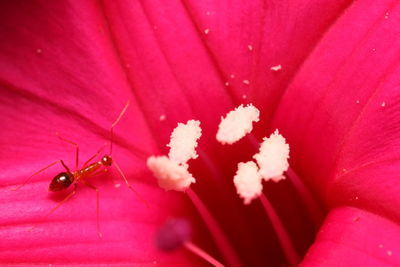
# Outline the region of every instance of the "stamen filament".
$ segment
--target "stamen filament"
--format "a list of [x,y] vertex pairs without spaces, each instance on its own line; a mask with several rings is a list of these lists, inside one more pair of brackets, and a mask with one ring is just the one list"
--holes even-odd
[[278,240],[281,246],[286,258],[287,262],[292,266],[297,266],[300,261],[300,258],[294,247],[292,242],[280,219],[269,201],[264,194],[261,194],[260,199],[263,205],[265,211],[270,220],[276,234],[277,234]]
[[324,217],[323,213],[320,206],[317,203],[311,193],[304,184],[303,182],[294,171],[290,166],[286,173],[286,175],[290,180],[298,193],[300,197],[303,201],[306,208],[311,218],[311,219],[316,227],[319,227]]
[[196,245],[189,241],[188,241],[184,243],[185,248],[187,249],[201,258],[202,258],[206,261],[212,265],[216,267],[224,267],[224,265],[207,253]]
[[213,237],[215,242],[226,262],[228,266],[237,267],[241,266],[240,262],[232,247],[217,223],[207,208],[194,191],[189,188],[186,192],[188,196],[198,211],[203,220],[207,226]]

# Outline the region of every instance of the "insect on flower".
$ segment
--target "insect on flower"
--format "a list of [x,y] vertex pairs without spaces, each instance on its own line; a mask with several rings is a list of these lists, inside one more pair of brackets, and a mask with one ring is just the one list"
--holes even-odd
[[[113,128],[117,125],[129,106],[130,101],[128,101],[110,128],[110,139],[109,154],[105,154],[99,161],[92,162],[95,158],[99,156],[105,146],[103,146],[79,168],[79,145],[73,141],[63,138],[57,132],[56,134],[61,140],[76,146],[76,166],[75,171],[71,171],[69,167],[65,164],[63,160],[58,160],[50,164],[32,175],[21,185],[12,190],[17,190],[24,186],[32,177],[59,163],[66,169],[54,177],[50,183],[49,187],[49,191],[56,192],[64,190],[68,188],[72,185],[74,185],[73,191],[66,196],[63,200],[48,213],[45,217],[46,218],[55,211],[76,193],[77,185],[79,183],[83,184],[96,191],[96,204],[97,226],[98,235],[101,237],[102,235],[100,231],[99,220],[99,192],[98,188],[86,181],[86,179],[98,175],[107,171],[110,166],[114,165],[130,190],[131,190],[140,197],[138,193],[133,188],[129,183],[126,177],[119,166],[112,157],[113,139]],[[33,227],[29,228],[33,230]]]

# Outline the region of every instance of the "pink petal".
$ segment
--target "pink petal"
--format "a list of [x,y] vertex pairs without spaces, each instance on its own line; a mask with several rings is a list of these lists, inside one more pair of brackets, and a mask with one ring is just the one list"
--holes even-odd
[[363,266],[367,267],[371,266],[399,266],[400,262],[400,251],[398,246],[400,238],[400,229],[398,224],[384,218],[356,208],[350,207],[342,207],[332,210],[326,219],[312,247],[310,248],[301,265],[306,267],[319,266]]
[[289,88],[277,113],[274,127],[280,128],[292,146],[293,164],[303,178],[314,188],[315,192],[331,205],[350,204],[399,220],[400,214],[398,207],[400,203],[400,183],[398,182],[400,146],[399,116],[400,110],[399,102],[400,96],[398,87],[400,70],[398,65],[400,38],[399,32],[400,20],[400,4],[392,1],[358,1],[339,19],[320,43],[302,68]]
[[[166,122],[171,129],[176,126],[176,121],[185,121],[192,118],[201,119],[203,129],[210,129],[209,136],[213,135],[221,116],[230,110],[238,103],[249,101],[263,107],[265,117],[270,118],[289,80],[325,30],[346,5],[347,1],[329,1],[277,3],[267,7],[263,1],[212,2],[184,1],[154,1],[134,2],[124,1],[107,1],[102,6],[119,55],[128,75],[128,80],[134,89],[135,94],[158,141],[163,144],[168,142],[168,136],[157,130],[159,126],[159,117],[166,114]],[[278,75],[269,69],[278,62],[287,68]],[[247,47],[251,44],[255,47],[251,52]],[[211,29],[208,35],[203,33],[205,29]],[[243,80],[249,80],[249,85],[244,84]],[[224,85],[229,81],[229,86]]]

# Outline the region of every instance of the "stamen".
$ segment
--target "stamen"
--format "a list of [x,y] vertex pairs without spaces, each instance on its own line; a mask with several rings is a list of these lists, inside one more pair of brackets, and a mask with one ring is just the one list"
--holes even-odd
[[259,120],[260,111],[251,104],[245,106],[241,105],[234,110],[228,113],[224,119],[222,116],[216,138],[219,142],[223,144],[232,144],[238,141],[242,138],[247,134],[251,132],[253,128],[252,123],[260,121]]
[[262,203],[265,211],[267,215],[271,222],[273,228],[277,235],[279,242],[286,257],[287,262],[292,266],[297,266],[300,261],[300,258],[293,245],[293,244],[280,219],[276,213],[273,207],[266,197],[263,194],[259,197]]
[[282,175],[289,168],[288,158],[289,160],[289,146],[286,142],[285,138],[281,135],[277,129],[273,134],[271,134],[269,138],[264,138],[263,144],[262,142],[259,153],[254,155],[253,157],[257,162],[260,168],[259,172],[265,181],[272,180],[276,182],[286,178]]
[[266,181],[271,180],[276,182],[285,178],[283,174],[289,167],[288,161],[289,155],[289,146],[286,142],[284,137],[277,130],[268,138],[264,138],[264,141],[261,145],[259,153],[253,156],[256,160],[261,169],[258,169],[257,165],[251,161],[244,163],[239,163],[237,173],[234,178],[234,182],[238,192],[241,197],[244,198],[244,203],[248,204],[255,198],[261,195],[260,199],[275,231],[288,263],[292,266],[297,266],[300,259],[281,221],[269,201],[262,193],[262,187],[261,180],[263,177]]
[[[252,157],[257,160],[257,162],[260,167],[259,173],[266,181],[271,180],[277,182],[286,178],[282,175],[289,167],[288,159],[289,157],[289,146],[284,138],[277,129],[269,138],[263,138],[264,141],[261,145],[259,153]],[[263,205],[265,211],[270,220],[273,227],[276,233],[280,244],[286,257],[288,263],[292,266],[297,266],[300,259],[280,219],[276,213],[273,207],[265,195],[261,194],[260,199]]]
[[244,200],[244,204],[250,204],[251,201],[261,195],[263,187],[262,184],[262,176],[258,173],[258,169],[257,165],[252,161],[248,161],[250,162],[242,163],[242,162],[238,164],[238,169],[236,174],[234,178],[234,183],[236,187],[238,193]]
[[195,120],[189,120],[186,124],[178,123],[178,125],[173,131],[171,135],[170,142],[167,146],[171,148],[168,155],[171,160],[176,162],[180,164],[186,163],[188,160],[197,158],[198,156],[195,150],[198,144],[197,141],[201,136],[200,122]]
[[160,157],[151,156],[147,161],[147,167],[151,170],[158,181],[158,185],[165,190],[185,191],[193,182],[194,184],[196,180],[188,170],[188,165],[186,164],[181,165],[171,160],[165,156],[158,156]]

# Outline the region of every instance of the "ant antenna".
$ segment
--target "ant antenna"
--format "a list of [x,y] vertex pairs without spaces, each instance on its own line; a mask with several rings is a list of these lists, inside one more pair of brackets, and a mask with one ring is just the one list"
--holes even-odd
[[117,118],[112,125],[110,131],[110,155],[112,154],[113,140],[113,128],[117,125],[124,114],[129,106],[130,102],[130,100],[128,100],[124,107]]
[[117,163],[113,159],[113,163],[116,168],[125,182],[128,188],[135,193],[138,198],[148,207],[146,208],[150,208],[150,206],[148,202],[131,186],[122,170]]

